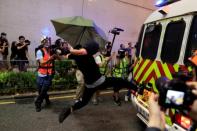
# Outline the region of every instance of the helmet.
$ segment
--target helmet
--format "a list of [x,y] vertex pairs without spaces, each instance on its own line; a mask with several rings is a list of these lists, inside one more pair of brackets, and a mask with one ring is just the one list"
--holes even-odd
[[44,40],[48,39],[46,35],[45,37],[44,34],[41,38],[41,42],[42,44]]

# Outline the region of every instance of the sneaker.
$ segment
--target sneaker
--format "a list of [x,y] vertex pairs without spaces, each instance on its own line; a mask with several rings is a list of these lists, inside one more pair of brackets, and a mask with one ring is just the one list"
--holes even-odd
[[128,102],[129,100],[129,96],[125,95],[125,102]]
[[65,108],[63,108],[63,109],[59,115],[59,123],[61,123],[68,117],[71,112],[71,108],[69,107]]
[[99,100],[96,99],[92,100],[93,105],[98,105],[98,101]]
[[36,112],[40,112],[41,110],[41,104],[39,103],[35,103]]

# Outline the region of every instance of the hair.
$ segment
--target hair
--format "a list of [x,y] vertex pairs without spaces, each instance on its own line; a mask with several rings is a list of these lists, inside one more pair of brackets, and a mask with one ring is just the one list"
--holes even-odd
[[87,51],[88,49],[88,54],[92,55],[96,54],[99,50],[99,44],[95,41],[90,41],[88,42],[84,45],[84,47]]
[[23,38],[25,39],[25,37],[23,36],[19,36],[19,40]]
[[2,31],[1,36],[3,35],[5,36],[8,35],[4,32],[3,33]]
[[18,41],[13,41],[11,45],[11,47],[17,46],[15,45],[17,42]]
[[82,45],[81,44],[77,44],[74,48],[75,49],[81,49],[82,47]]
[[62,46],[61,45],[61,39],[58,39],[55,41],[55,45],[58,47]]

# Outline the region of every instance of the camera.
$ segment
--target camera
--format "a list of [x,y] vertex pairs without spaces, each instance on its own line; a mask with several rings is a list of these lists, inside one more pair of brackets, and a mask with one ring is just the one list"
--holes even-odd
[[120,33],[120,31],[125,31],[123,29],[119,28],[114,28],[110,31],[109,32],[115,35],[119,35]]
[[51,45],[50,47],[50,51],[51,55],[58,54],[56,55],[60,55],[62,52],[59,46],[58,48],[56,45]]
[[27,40],[25,40],[26,45],[30,45],[31,43],[31,41]]
[[160,78],[156,80],[156,85],[159,92],[159,99],[158,101],[159,105],[165,109],[170,108],[181,109],[185,109],[189,110],[190,104],[191,106],[193,102],[196,98],[194,94],[192,93],[192,89],[186,85],[186,80],[190,78],[186,76],[179,76],[179,78],[177,77],[172,80],[170,80],[165,77],[160,77]]

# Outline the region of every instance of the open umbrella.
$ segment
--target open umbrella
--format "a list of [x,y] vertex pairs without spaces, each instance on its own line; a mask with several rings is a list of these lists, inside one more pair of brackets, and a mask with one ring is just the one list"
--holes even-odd
[[82,45],[82,46],[87,42],[91,40],[94,40],[99,43],[100,47],[103,48],[104,48],[107,38],[105,34],[93,21],[80,16],[76,16],[74,17],[68,17],[57,19],[51,20],[53,24],[56,31],[57,36],[58,36],[69,42],[72,46],[76,46],[78,44]]

